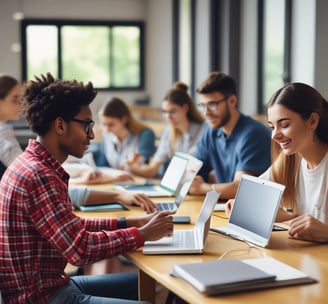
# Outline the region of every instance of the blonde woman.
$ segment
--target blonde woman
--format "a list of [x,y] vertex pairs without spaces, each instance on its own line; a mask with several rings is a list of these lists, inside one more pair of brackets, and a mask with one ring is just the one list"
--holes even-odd
[[131,172],[137,175],[145,177],[154,177],[162,174],[175,151],[193,154],[197,143],[201,136],[204,125],[204,118],[187,92],[188,90],[188,86],[181,82],[176,82],[170,90],[166,94],[162,103],[162,112],[167,122],[167,124],[161,135],[160,142],[157,150],[149,164],[139,165],[137,157],[129,162],[129,167]]

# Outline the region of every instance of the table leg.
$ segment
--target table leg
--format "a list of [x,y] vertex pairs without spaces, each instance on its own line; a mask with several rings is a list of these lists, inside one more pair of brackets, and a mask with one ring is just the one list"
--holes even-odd
[[142,301],[147,301],[151,303],[155,303],[155,293],[156,281],[151,277],[141,270],[139,269],[138,274],[139,272],[139,300]]

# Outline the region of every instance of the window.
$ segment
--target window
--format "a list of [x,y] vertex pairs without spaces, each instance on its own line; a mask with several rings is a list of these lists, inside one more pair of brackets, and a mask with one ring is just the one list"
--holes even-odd
[[21,32],[22,36],[22,48],[23,80],[33,79],[35,75],[39,75],[50,72],[56,77],[64,79],[76,79],[84,82],[91,81],[99,89],[143,89],[144,83],[144,51],[144,26],[142,22],[105,22],[50,20],[22,20]]
[[260,48],[259,64],[260,68],[259,75],[260,75],[259,88],[259,97],[258,112],[262,114],[265,105],[273,94],[275,92],[285,83],[290,82],[291,67],[290,69],[291,33],[291,0],[265,0],[260,2],[260,21],[262,44]]
[[284,12],[285,14],[284,5],[285,0],[267,0],[265,3],[265,7],[264,18],[265,22],[264,29],[265,29],[264,36],[264,76],[265,80],[264,85],[264,101],[267,101],[276,90],[282,86],[283,82],[284,54]]

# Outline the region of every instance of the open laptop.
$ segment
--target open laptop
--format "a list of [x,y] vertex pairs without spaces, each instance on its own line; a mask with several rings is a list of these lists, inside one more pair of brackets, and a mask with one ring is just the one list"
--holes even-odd
[[200,169],[203,163],[202,161],[191,155],[180,152],[175,153],[180,156],[188,159],[188,164],[183,176],[179,184],[178,188],[176,192],[176,196],[174,201],[163,201],[155,203],[159,211],[163,211],[164,210],[177,211],[180,205],[183,201],[187,195],[190,187],[194,178]]
[[141,192],[150,197],[165,197],[174,196],[184,175],[186,168],[187,168],[189,159],[185,157],[178,153],[175,153],[172,158],[161,180],[159,185],[130,185],[132,184],[124,185],[116,185],[115,188],[128,190],[136,192]]
[[226,226],[222,227],[211,227],[211,230],[217,232],[224,234],[239,240],[255,244],[262,247],[266,247],[269,243],[273,226],[279,207],[282,196],[286,186],[271,181],[248,175],[243,175],[239,185],[230,217]]
[[143,253],[146,254],[199,254],[203,253],[209,229],[212,212],[220,194],[214,191],[211,191],[206,194],[199,216],[193,229],[185,230],[174,230],[172,237],[163,237],[162,239],[155,241],[146,241],[143,248]]

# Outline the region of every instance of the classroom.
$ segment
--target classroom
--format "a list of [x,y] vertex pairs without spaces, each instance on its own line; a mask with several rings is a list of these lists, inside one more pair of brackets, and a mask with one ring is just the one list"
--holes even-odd
[[[164,127],[164,118],[174,116],[175,110],[162,108],[164,97],[173,84],[180,81],[186,84],[192,100],[206,112],[211,111],[211,101],[200,103],[201,93],[195,91],[210,72],[219,71],[232,76],[237,84],[238,108],[243,114],[254,118],[271,129],[273,139],[277,141],[280,121],[275,121],[275,99],[270,98],[279,88],[290,83],[304,83],[321,93],[323,102],[328,98],[328,89],[326,84],[328,43],[326,32],[327,22],[328,2],[323,0],[94,0],[0,0],[0,74],[11,75],[20,82],[31,80],[35,74],[51,72],[55,77],[74,79],[84,82],[92,81],[97,92],[93,101],[93,93],[83,86],[90,101],[90,108],[84,108],[85,120],[78,115],[61,121],[64,125],[74,121],[76,131],[80,126],[81,136],[87,136],[86,146],[92,141],[93,127],[104,125],[100,113],[105,103],[113,97],[121,99],[127,103],[134,116],[153,129],[157,147]],[[220,235],[211,230],[208,235],[205,251],[198,255],[148,255],[139,250],[127,252],[112,260],[91,264],[85,267],[69,264],[66,274],[73,275],[82,272],[93,274],[111,272],[111,268],[118,272],[137,271],[139,300],[157,304],[214,303],[262,303],[293,303],[323,303],[325,299],[324,287],[328,280],[327,244],[303,241],[290,236],[288,231],[272,231],[269,247],[261,248]],[[206,262],[213,259],[230,258],[230,254],[238,259],[271,257],[303,271],[312,279],[311,284],[211,297],[199,293],[185,282],[173,278],[171,271],[175,264]],[[136,239],[137,248],[142,241],[135,228],[127,225],[126,216],[144,216],[146,211],[132,203],[109,213],[78,210],[70,211],[70,216],[77,216],[87,223],[92,218],[97,218],[98,224],[105,223],[104,215],[117,218],[110,224],[120,228],[127,228]],[[183,193],[184,200],[175,215],[189,218],[187,223],[174,224],[174,229],[184,229],[197,222],[205,195],[189,195]],[[7,122],[12,126],[21,148],[25,149],[30,138],[36,138],[24,119]],[[224,225],[229,220],[222,209],[214,211],[211,217],[211,227]],[[327,148],[326,135],[321,134],[313,142],[321,158]],[[94,185],[82,183],[82,187],[87,186],[93,191],[106,191],[116,189],[115,182]],[[219,192],[215,182],[209,179],[207,191]],[[318,217],[324,218],[327,211],[318,206]],[[269,110],[274,119],[268,122],[266,105],[270,101]],[[145,201],[145,196],[138,191],[133,197]],[[216,106],[235,94],[231,94],[216,101]],[[140,175],[143,183],[148,184],[153,179]],[[128,175],[122,178],[124,188],[130,182]],[[155,203],[161,202],[167,198],[153,198]],[[0,192],[3,197],[6,190],[2,183]],[[289,146],[289,141],[285,140],[280,147]],[[314,115],[313,121],[319,124],[319,117]],[[310,134],[303,137],[311,144]],[[164,181],[157,175],[156,183]],[[47,76],[47,81],[54,81],[51,76]],[[101,172],[91,163],[97,173]],[[168,231],[172,232],[171,223]],[[82,39],[84,34],[88,41]]]

